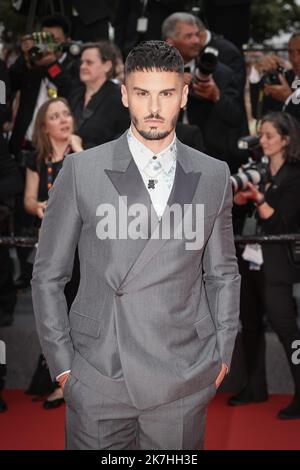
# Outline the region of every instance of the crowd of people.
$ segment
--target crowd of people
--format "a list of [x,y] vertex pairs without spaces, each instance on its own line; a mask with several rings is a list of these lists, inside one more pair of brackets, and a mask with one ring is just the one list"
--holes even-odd
[[[0,136],[0,235],[19,234],[37,234],[47,205],[48,194],[61,168],[66,155],[103,144],[118,137],[130,127],[130,115],[122,103],[120,87],[123,79],[123,61],[131,47],[141,39],[141,33],[128,38],[120,26],[124,12],[120,11],[116,21],[115,33],[116,43],[97,36],[95,29],[74,38],[86,41],[80,47],[80,56],[73,56],[70,48],[64,47],[48,50],[40,56],[33,57],[32,50],[36,45],[31,35],[20,38],[18,58],[8,66],[4,59],[0,60],[0,79],[6,83],[7,103],[0,106],[0,117],[2,129]],[[173,11],[168,10],[160,22],[161,38],[180,52],[185,64],[185,82],[189,87],[188,103],[181,112],[176,128],[177,137],[185,144],[227,163],[233,174],[250,155],[238,148],[238,139],[250,133],[244,97],[247,74],[244,55],[241,50],[231,42],[209,30],[199,17],[180,11],[174,1]],[[235,213],[244,223],[250,215],[255,218],[257,233],[270,234],[299,233],[300,217],[300,145],[300,116],[295,81],[300,79],[300,32],[294,32],[288,42],[289,70],[283,70],[287,62],[275,55],[263,55],[248,71],[252,116],[260,122],[259,136],[262,153],[269,158],[270,180],[258,186],[249,183],[246,191],[241,191],[234,195]],[[241,392],[230,399],[229,404],[233,406],[268,400],[265,359],[264,314],[285,349],[295,386],[293,401],[277,415],[281,419],[300,418],[300,368],[291,361],[293,341],[300,340],[300,333],[292,290],[295,280],[289,246],[283,244],[263,245],[260,250],[261,264],[246,257],[244,248],[236,246],[242,277],[241,310],[242,337],[247,375],[247,382]],[[0,244],[0,328],[12,325],[18,286],[29,286],[31,273],[29,259],[33,254],[27,249],[17,248],[21,275],[16,279],[8,248]],[[48,409],[58,406],[63,402],[63,394],[58,384],[51,381],[45,358],[40,356],[38,366],[28,390],[32,394],[46,396],[44,407]],[[41,32],[50,34],[56,47],[70,43],[70,26],[67,18],[59,14],[44,19],[39,26]],[[79,259],[76,251],[72,278],[64,290],[69,309],[75,297],[79,281]],[[201,76],[203,57],[207,51],[213,51],[217,59],[213,69]],[[157,39],[156,32],[151,36],[149,28],[145,39]],[[4,401],[0,399],[0,411],[7,409]],[[41,373],[46,378],[42,384],[37,378]],[[0,390],[5,381],[0,378]]]

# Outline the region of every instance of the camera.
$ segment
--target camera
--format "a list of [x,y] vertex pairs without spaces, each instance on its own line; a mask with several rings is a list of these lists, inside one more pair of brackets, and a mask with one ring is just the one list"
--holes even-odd
[[195,77],[196,81],[202,82],[206,82],[210,80],[218,62],[218,57],[219,53],[218,50],[212,47],[206,47],[202,52],[198,58],[196,62]]
[[63,52],[67,52],[75,57],[81,53],[82,43],[78,42],[68,42],[59,44],[55,43],[54,38],[52,34],[48,32],[33,32],[28,38],[34,40],[34,46],[28,50],[28,55],[30,60],[33,64],[38,61],[51,52],[52,53]]
[[279,78],[279,74],[283,75],[285,74],[285,70],[282,66],[278,66],[277,69],[264,75],[262,78],[264,86],[265,85],[280,85],[281,83]]
[[259,140],[259,137],[257,136],[248,135],[248,136],[241,137],[238,141],[238,149],[248,151],[248,155],[254,160],[256,161],[260,160],[263,155]]
[[239,149],[250,151],[251,155],[249,158],[247,163],[241,166],[238,172],[230,177],[234,194],[247,188],[248,181],[255,185],[271,182],[272,178],[270,171],[268,157],[262,155],[261,149],[258,136],[246,136],[239,139],[238,144]]

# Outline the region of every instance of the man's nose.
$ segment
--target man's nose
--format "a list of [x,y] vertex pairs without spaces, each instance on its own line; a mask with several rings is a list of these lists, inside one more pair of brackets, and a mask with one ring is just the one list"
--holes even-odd
[[153,114],[157,114],[159,112],[160,108],[160,102],[159,97],[151,97],[150,102],[150,112]]
[[192,36],[192,42],[193,44],[197,44],[197,45],[201,43],[200,37],[199,34],[196,34]]

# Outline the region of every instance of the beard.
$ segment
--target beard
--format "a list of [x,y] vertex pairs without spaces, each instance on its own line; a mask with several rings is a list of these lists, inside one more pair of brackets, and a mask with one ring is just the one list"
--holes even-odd
[[[138,119],[131,113],[130,112],[131,117],[131,121],[134,126],[136,130],[144,139],[149,140],[162,140],[164,139],[172,133],[176,126],[177,121],[179,116],[180,110],[179,110],[177,114],[173,117],[170,123],[170,127],[169,129],[164,131],[160,131],[153,127],[148,130],[141,129]],[[158,115],[151,115],[144,119],[159,119],[163,121],[163,119]]]

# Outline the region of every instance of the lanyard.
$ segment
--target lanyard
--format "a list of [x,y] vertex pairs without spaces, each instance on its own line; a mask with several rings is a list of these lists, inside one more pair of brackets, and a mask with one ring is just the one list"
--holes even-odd
[[144,17],[146,13],[146,11],[148,4],[148,0],[141,0],[142,6],[141,16]]

